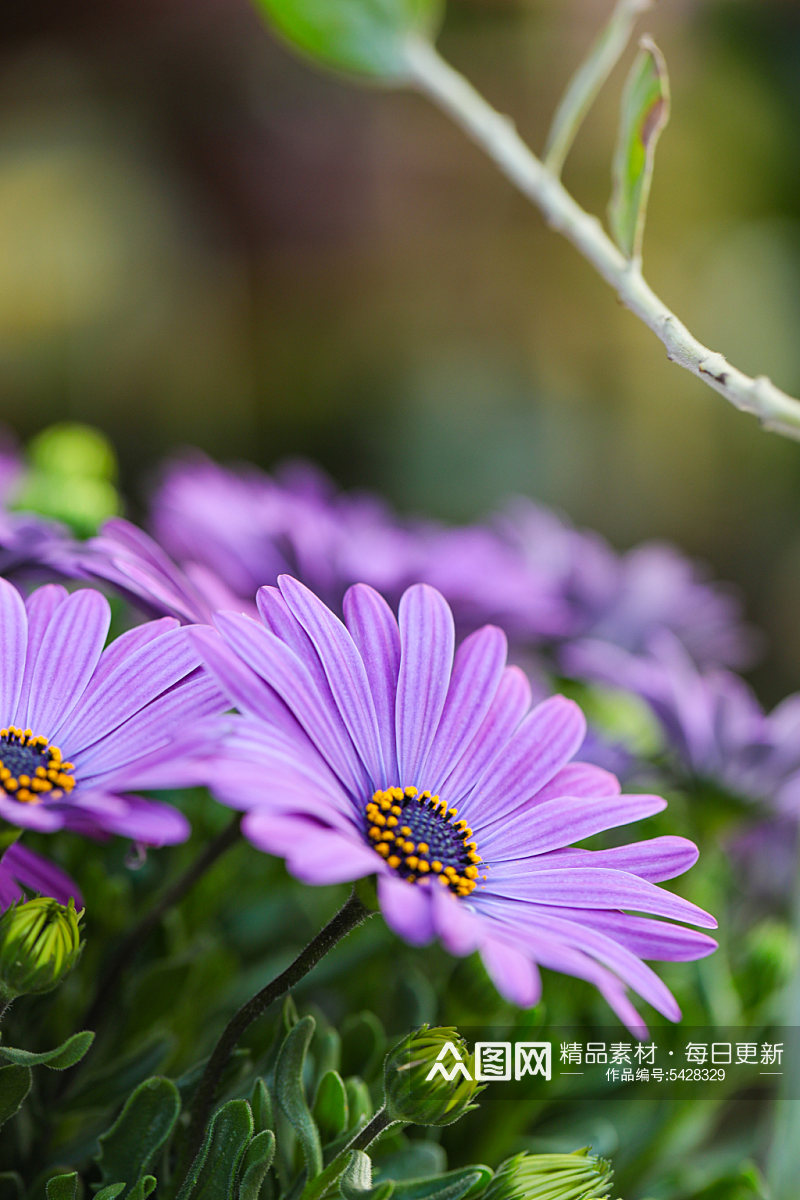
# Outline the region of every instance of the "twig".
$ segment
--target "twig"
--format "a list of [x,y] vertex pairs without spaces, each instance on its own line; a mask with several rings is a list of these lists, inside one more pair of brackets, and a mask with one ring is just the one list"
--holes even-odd
[[615,291],[620,299],[666,346],[668,358],[694,374],[738,409],[756,416],[764,428],[800,440],[800,403],[763,376],[752,378],[728,363],[724,356],[705,347],[650,288],[636,263],[628,261],[604,231],[598,219],[581,208],[557,178],[520,138],[511,120],[494,110],[467,80],[445,62],[431,45],[416,38],[407,45],[408,83],[434,102],[493,160],[503,173],[542,213],[549,225],[573,244]]

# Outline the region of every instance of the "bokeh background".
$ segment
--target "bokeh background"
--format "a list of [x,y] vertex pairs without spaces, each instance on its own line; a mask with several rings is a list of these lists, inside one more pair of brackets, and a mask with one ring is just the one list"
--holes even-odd
[[[64,417],[95,423],[118,445],[126,491],[141,502],[158,459],[186,443],[200,446],[222,459],[249,457],[267,466],[286,454],[313,455],[343,483],[379,487],[402,509],[452,518],[475,517],[515,490],[538,496],[625,546],[646,537],[669,537],[739,584],[768,639],[768,658],[756,678],[766,701],[798,686],[800,666],[800,446],[767,434],[666,359],[662,348],[461,135],[419,97],[360,88],[319,75],[275,42],[245,0],[7,0],[0,15],[0,416],[24,438]],[[666,53],[673,86],[673,117],[660,145],[645,246],[646,276],[698,336],[745,368],[800,394],[800,8],[783,0],[662,0],[643,21]],[[441,49],[540,149],[560,91],[611,5],[603,0],[450,0]],[[623,64],[601,96],[568,162],[565,179],[588,208],[605,209]]]

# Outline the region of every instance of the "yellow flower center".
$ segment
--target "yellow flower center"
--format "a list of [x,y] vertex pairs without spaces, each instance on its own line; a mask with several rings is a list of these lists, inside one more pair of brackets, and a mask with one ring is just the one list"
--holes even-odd
[[74,768],[72,763],[64,761],[60,749],[43,736],[34,736],[32,730],[11,726],[0,729],[0,787],[9,796],[22,803],[37,803],[46,795],[56,800],[72,790],[77,782],[71,773]]
[[366,836],[378,854],[402,877],[410,882],[428,884],[433,879],[459,896],[468,896],[478,885],[479,878],[486,879],[478,865],[483,862],[466,821],[459,820],[456,808],[448,808],[438,795],[409,786],[376,791],[365,809]]

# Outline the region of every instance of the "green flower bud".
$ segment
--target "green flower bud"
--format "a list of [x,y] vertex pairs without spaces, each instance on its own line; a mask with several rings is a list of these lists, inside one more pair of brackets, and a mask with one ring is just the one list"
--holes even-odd
[[506,1160],[498,1169],[483,1196],[483,1200],[605,1200],[610,1195],[613,1181],[613,1172],[609,1162],[590,1154],[587,1147],[568,1154],[549,1154],[535,1155],[523,1153]]
[[457,1029],[447,1027],[433,1028],[424,1026],[395,1045],[386,1058],[384,1068],[385,1108],[392,1119],[423,1125],[444,1125],[454,1122],[476,1105],[470,1102],[483,1089],[474,1080],[474,1061]]
[[43,993],[52,989],[66,977],[77,962],[81,949],[79,924],[84,911],[76,912],[73,899],[65,906],[48,897],[39,897],[10,907],[0,918],[0,991],[9,1000],[27,993]]

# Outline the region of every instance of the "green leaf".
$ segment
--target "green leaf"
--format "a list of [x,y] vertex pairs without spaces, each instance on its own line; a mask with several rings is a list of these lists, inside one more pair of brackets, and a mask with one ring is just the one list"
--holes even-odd
[[238,1200],[258,1200],[260,1189],[274,1158],[276,1145],[274,1132],[266,1130],[254,1136],[247,1148],[242,1164],[238,1194]]
[[0,1045],[0,1056],[15,1064],[28,1067],[38,1065],[44,1065],[52,1069],[63,1070],[72,1067],[83,1058],[94,1040],[94,1031],[82,1031],[74,1034],[58,1047],[49,1051],[38,1053]]
[[368,1088],[362,1079],[358,1077],[350,1077],[345,1082],[349,1113],[349,1128],[354,1129],[365,1123],[373,1116],[373,1107]]
[[240,1163],[251,1140],[254,1128],[253,1118],[249,1103],[242,1099],[235,1099],[227,1102],[215,1113],[208,1127],[203,1145],[197,1156],[178,1196],[178,1200],[232,1200],[236,1195],[236,1184]]
[[312,1016],[304,1016],[286,1036],[276,1064],[275,1089],[280,1106],[296,1133],[303,1151],[308,1179],[312,1179],[322,1171],[323,1159],[319,1132],[307,1103],[303,1083],[303,1070],[308,1049],[316,1024]]
[[324,1144],[339,1136],[348,1128],[349,1110],[346,1088],[341,1076],[335,1071],[330,1070],[321,1077],[314,1104],[313,1116]]
[[455,1170],[427,1179],[408,1180],[396,1183],[394,1193],[396,1200],[451,1200],[459,1200],[482,1191],[494,1174],[490,1168],[482,1165],[476,1165]]
[[434,37],[442,18],[444,0],[301,0],[256,0],[256,4],[276,30],[295,48],[325,66],[369,79],[402,84],[408,77],[408,45],[414,39]]
[[330,1191],[346,1171],[350,1161],[350,1156],[344,1153],[339,1155],[323,1170],[307,1183],[301,1195],[299,1200],[320,1200],[328,1195]]
[[118,1182],[104,1187],[99,1191],[94,1194],[93,1200],[114,1200],[125,1191],[127,1184],[123,1182]]
[[258,1078],[254,1086],[250,1102],[253,1115],[255,1130],[257,1134],[265,1130],[272,1129],[273,1123],[272,1102],[265,1082],[262,1078]]
[[95,1160],[100,1167],[104,1184],[122,1179],[130,1187],[137,1183],[170,1135],[180,1112],[180,1098],[175,1084],[167,1078],[155,1076],[139,1085],[129,1098],[119,1116],[107,1132],[99,1136],[100,1150]]
[[16,1114],[26,1097],[30,1089],[32,1081],[32,1074],[28,1066],[11,1065],[0,1068],[0,1126]]
[[623,95],[617,145],[613,166],[613,190],[609,210],[609,219],[613,235],[626,258],[639,261],[657,140],[669,117],[669,87],[665,61],[654,42],[648,36],[640,39],[640,49],[629,74]]
[[340,1189],[343,1200],[388,1200],[392,1194],[395,1186],[392,1181],[387,1181],[373,1188],[372,1183],[372,1165],[371,1160],[367,1154],[361,1151],[354,1151],[346,1170],[341,1178]]
[[134,1187],[129,1194],[128,1200],[146,1200],[154,1191],[157,1185],[157,1179],[151,1175],[144,1175],[139,1179]]
[[77,1171],[54,1176],[46,1182],[46,1200],[77,1200],[79,1179]]

